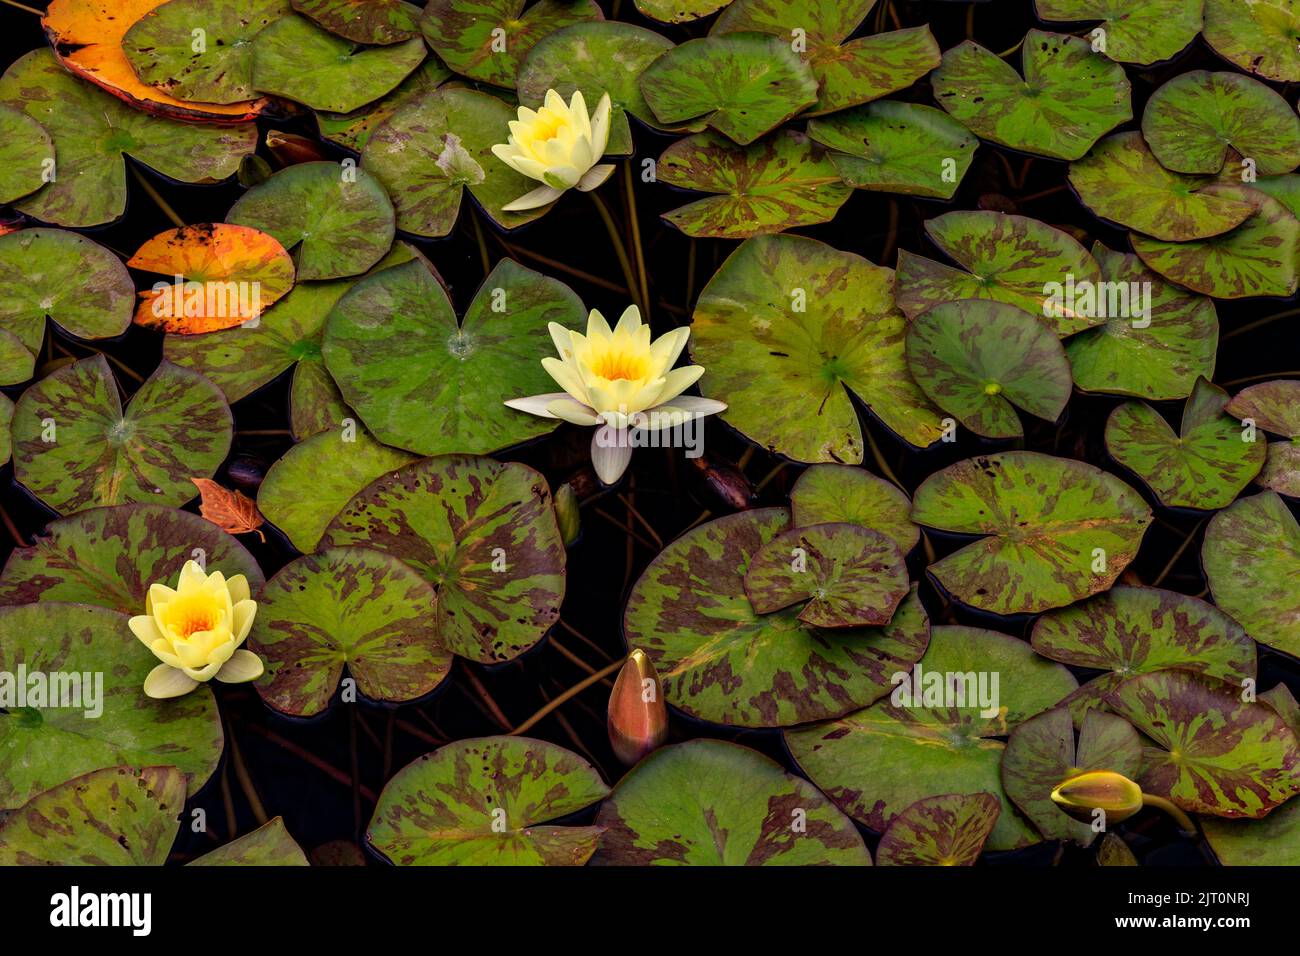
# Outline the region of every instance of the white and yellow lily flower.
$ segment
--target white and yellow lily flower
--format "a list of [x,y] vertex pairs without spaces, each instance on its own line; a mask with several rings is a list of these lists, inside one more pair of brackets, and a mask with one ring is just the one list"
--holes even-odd
[[571,187],[584,192],[597,188],[614,170],[613,164],[596,165],[606,149],[610,122],[611,101],[607,92],[600,99],[595,112],[590,117],[581,91],[576,91],[567,105],[559,93],[552,89],[546,93],[543,105],[537,111],[523,106],[518,107],[518,119],[509,122],[510,134],[507,143],[494,145],[491,152],[520,174],[545,184],[503,206],[503,211],[524,211],[552,203]]

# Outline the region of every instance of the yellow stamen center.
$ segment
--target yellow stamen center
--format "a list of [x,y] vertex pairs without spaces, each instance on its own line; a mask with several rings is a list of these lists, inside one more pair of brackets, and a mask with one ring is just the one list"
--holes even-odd
[[608,380],[638,380],[646,377],[647,364],[644,356],[612,351],[597,357],[591,369],[595,374]]
[[180,610],[175,622],[175,627],[181,637],[188,638],[198,632],[211,630],[217,625],[215,608],[203,607],[187,607]]

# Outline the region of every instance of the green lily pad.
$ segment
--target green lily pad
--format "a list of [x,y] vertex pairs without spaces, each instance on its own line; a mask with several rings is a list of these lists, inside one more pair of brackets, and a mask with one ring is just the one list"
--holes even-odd
[[225,458],[231,444],[233,429],[231,411],[217,388],[198,374],[164,361],[137,391],[124,412],[114,378],[104,355],[98,354],[61,368],[26,390],[16,404],[12,430],[15,455],[15,477],[53,510],[65,514],[100,505],[147,502],[180,506],[197,495],[191,477],[211,477]]
[[1084,247],[1066,233],[1031,218],[990,211],[955,211],[928,220],[924,226],[930,239],[962,268],[955,268],[902,250],[898,251],[897,304],[911,320],[937,305],[961,299],[990,299],[1019,307],[1037,317],[1041,315],[1061,338],[1105,322],[1104,317],[1089,315],[1054,296],[1050,289],[1060,289],[1070,275],[1076,283],[1100,281],[1100,269]]
[[1106,698],[1110,707],[1158,745],[1143,748],[1142,772],[1138,780],[1144,791],[1168,799],[1189,812],[1232,818],[1260,818],[1300,791],[1300,743],[1293,729],[1266,703],[1243,701],[1240,687],[1180,670],[1165,670],[1133,677]]
[[1090,846],[1097,834],[1091,825],[1077,821],[1066,815],[1050,798],[1051,791],[1066,779],[1086,771],[1110,771],[1133,779],[1138,775],[1142,760],[1142,747],[1138,734],[1128,722],[1111,714],[1090,711],[1083,719],[1076,751],[1073,720],[1067,707],[1059,707],[1034,717],[1015,728],[1010,735],[1001,762],[1002,781],[1007,795],[1033,823],[1045,839],[1072,840],[1082,846]]
[[16,335],[0,328],[0,385],[13,385],[28,381],[32,378],[35,368],[35,356]]
[[969,39],[946,51],[932,77],[935,99],[956,119],[980,137],[1011,148],[1058,159],[1074,160],[1083,156],[1101,136],[1132,118],[1129,82],[1121,66],[1093,51],[1089,42],[1076,37],[1030,29],[1024,40],[1022,50],[1024,78],[995,54]]
[[40,189],[46,182],[46,171],[53,167],[55,156],[53,140],[37,120],[12,105],[0,105],[0,203],[10,203]]
[[1203,35],[1211,47],[1222,56],[1242,69],[1266,78],[1286,82],[1300,81],[1300,57],[1297,50],[1297,43],[1300,36],[1300,4],[1293,0],[1205,0]]
[[1115,460],[1138,476],[1165,506],[1217,510],[1230,504],[1261,470],[1266,456],[1265,442],[1248,440],[1240,423],[1223,411],[1229,400],[1226,392],[1201,377],[1187,401],[1177,436],[1159,412],[1144,403],[1130,402],[1113,409],[1105,428],[1105,446]]
[[1022,437],[1023,429],[1015,407],[1054,423],[1064,411],[1072,390],[1071,370],[1057,334],[1021,308],[995,301],[972,299],[937,305],[911,322],[907,331],[906,354],[911,376],[930,400],[977,434],[991,438]]
[[1100,142],[1086,157],[1070,164],[1069,181],[1085,204],[1100,217],[1162,240],[1183,241],[1219,235],[1239,225],[1254,212],[1254,203],[1213,192],[1202,193],[1198,187],[1214,181],[1171,172],[1158,162],[1140,133],[1135,131],[1116,134]]
[[802,604],[796,619],[810,626],[825,628],[881,626],[889,623],[900,601],[910,592],[905,559],[895,543],[884,535],[851,523],[828,523],[805,528],[793,528],[775,537],[752,555],[744,577],[744,588],[753,610],[763,615]]
[[677,141],[663,153],[658,163],[658,179],[673,186],[722,194],[699,200],[665,214],[664,218],[692,237],[742,239],[830,221],[852,192],[841,180],[838,169],[806,135],[792,130],[783,130],[752,145],[740,147],[718,134],[703,133]]
[[602,834],[602,826],[557,826],[544,824],[576,813],[610,793],[597,771],[578,755],[551,743],[524,737],[498,736],[456,741],[420,758],[397,773],[384,788],[366,833],[369,844],[396,865],[585,865]]
[[379,262],[392,246],[395,229],[394,209],[382,185],[364,169],[347,169],[333,162],[310,162],[287,167],[244,194],[229,211],[225,221],[255,228],[276,238],[286,249],[294,252],[297,280],[331,279],[361,274]]
[[628,119],[629,114],[650,125],[658,126],[654,114],[641,93],[639,79],[646,67],[674,45],[670,40],[651,30],[619,21],[589,20],[567,26],[541,38],[531,50],[519,69],[516,83],[520,105],[536,108],[542,104],[548,90],[555,89],[568,103],[575,91],[582,91],[588,110],[593,110],[604,93],[611,97],[608,140],[605,152],[609,155],[631,155],[634,146]]
[[1001,813],[1001,802],[995,794],[983,792],[971,794],[947,794],[920,799],[897,814],[883,833],[877,849],[876,864],[882,866],[971,866],[975,864]]
[[414,4],[398,0],[292,0],[294,10],[308,17],[330,32],[358,44],[385,45],[402,42],[418,35],[421,9]]
[[[29,675],[38,672],[87,675],[80,703],[98,706],[58,707],[29,705],[0,716],[0,810],[19,807],[37,794],[95,770],[118,767],[152,768],[164,761],[187,775],[187,789],[180,792],[196,793],[216,769],[223,747],[223,732],[213,693],[203,688],[180,698],[159,701],[146,696],[142,689],[145,678],[159,662],[128,629],[128,616],[103,608],[54,602],[0,608],[0,670],[15,674],[21,665]],[[102,687],[89,694],[96,673],[102,675]]]
[[257,562],[238,540],[202,517],[160,505],[137,504],[91,509],[51,522],[44,537],[38,537],[33,545],[12,551],[0,576],[0,604],[10,605],[52,601],[97,605],[133,615],[144,613],[149,586],[154,583],[173,585],[186,561],[197,560],[209,571],[220,571],[228,578],[242,574],[255,594],[265,580]]
[[595,824],[605,829],[593,864],[627,866],[668,865],[744,866],[871,865],[870,853],[850,820],[807,781],[788,773],[770,758],[748,748],[720,740],[698,739],[654,751],[624,777],[601,807]]
[[554,391],[555,385],[539,360],[553,350],[547,323],[555,322],[573,330],[582,326],[587,313],[577,295],[563,283],[504,258],[488,276],[459,324],[447,293],[423,261],[414,261],[387,269],[358,283],[335,305],[326,324],[322,351],[326,365],[346,400],[379,440],[426,456],[458,450],[470,453],[490,452],[551,431],[557,422],[523,413],[504,406],[506,399]]
[[374,130],[383,124],[399,109],[412,99],[436,89],[454,75],[434,56],[430,56],[393,90],[381,98],[352,111],[341,113],[321,111],[316,114],[318,129],[322,137],[345,148],[359,153],[364,147]]
[[743,146],[750,143],[816,102],[818,86],[813,72],[785,40],[758,33],[741,33],[692,39],[663,54],[641,73],[641,91],[660,124],[703,122]]
[[1172,58],[1194,40],[1201,29],[1202,0],[1144,0],[1139,5],[1127,0],[1035,0],[1035,8],[1038,18],[1045,21],[1104,21],[1098,26],[1104,32],[1104,53],[1110,58],[1120,62],[1147,65]]
[[161,866],[166,861],[177,833],[185,799],[185,775],[173,766],[154,766],[137,770],[126,767],[112,767],[77,776],[37,795],[0,822],[0,866],[76,865],[81,866]]
[[906,494],[894,485],[861,468],[846,465],[822,464],[807,468],[791,488],[790,499],[793,525],[800,528],[830,522],[848,522],[874,530],[893,540],[904,555],[911,551],[919,539],[920,530],[910,519],[911,503]]
[[124,213],[127,197],[125,155],[170,178],[191,183],[212,183],[233,176],[243,158],[253,153],[258,138],[255,125],[219,126],[175,121],[137,111],[97,87],[67,73],[50,49],[37,49],[16,60],[0,78],[0,102],[16,108],[42,124],[54,142],[57,164],[56,179],[14,205],[21,211],[42,221],[81,228],[114,222]]
[[828,157],[845,183],[856,188],[951,200],[972,162],[979,141],[958,122],[934,107],[891,101],[878,101],[834,116],[809,121],[808,136],[833,150]]
[[331,430],[314,435],[292,448],[269,469],[258,491],[257,507],[266,519],[285,533],[300,552],[309,553],[315,550],[328,524],[355,495],[377,478],[414,461],[414,455],[381,444],[361,430],[350,436],[339,430]]
[[1201,557],[1205,574],[1216,604],[1240,623],[1256,641],[1294,656],[1300,656],[1300,595],[1294,585],[1300,570],[1300,526],[1279,495],[1268,491],[1236,502],[1212,518],[1206,530]]
[[364,548],[335,548],[296,559],[278,572],[257,595],[258,613],[249,636],[249,648],[263,659],[267,670],[256,686],[262,699],[276,710],[296,716],[313,716],[326,710],[346,667],[361,693],[374,701],[397,702],[413,700],[431,692],[448,674],[452,656],[437,643],[435,632],[436,591],[430,583],[396,558]]
[[1290,440],[1268,443],[1265,464],[1255,481],[1261,487],[1292,497],[1300,497],[1300,383],[1292,380],[1276,380],[1251,386],[1239,393],[1225,406],[1225,411],[1244,422],[1248,419],[1261,429],[1284,437]]
[[924,652],[930,626],[914,589],[884,627],[819,630],[802,622],[792,607],[769,614],[758,613],[745,593],[744,580],[749,561],[789,525],[786,509],[766,508],[726,516],[691,530],[669,544],[643,573],[628,598],[623,629],[629,646],[644,649],[660,676],[666,701],[690,715],[721,724],[749,727],[785,726],[837,716],[867,705],[889,692],[891,674],[909,668]]
[[276,816],[258,828],[190,862],[188,866],[310,866],[305,854],[287,830],[282,817]]
[[[938,795],[992,793],[1000,799],[1003,808],[986,846],[990,850],[1009,850],[1039,841],[1038,835],[1013,807],[1003,790],[999,771],[1004,745],[999,739],[1018,723],[1054,705],[1078,686],[1066,667],[1038,658],[1024,641],[982,629],[950,626],[932,628],[930,646],[917,669],[896,678],[892,696],[840,719],[783,732],[790,753],[810,779],[851,817],[880,832],[915,801]],[[980,701],[979,676],[984,675],[984,703]],[[950,698],[943,692],[946,686],[955,692]]]
[[1253,160],[1258,175],[1288,174],[1300,164],[1300,117],[1286,100],[1264,84],[1236,73],[1198,70],[1180,74],[1153,93],[1142,117],[1142,134],[1159,164],[1177,173],[1219,174],[1232,150]]
[[638,12],[648,18],[665,23],[680,23],[692,21],[709,15],[728,4],[732,0],[635,0],[635,6]]
[[357,546],[372,548],[402,560],[433,584],[438,598],[436,617],[438,643],[453,653],[484,664],[512,659],[538,642],[557,619],[564,591],[565,551],[545,477],[525,465],[469,455],[444,455],[423,459],[378,478],[359,493],[333,518],[321,540],[326,547]]
[[123,53],[139,79],[177,99],[208,103],[231,104],[256,98],[253,82],[254,39],[264,28],[292,11],[288,0],[169,0],[146,13],[128,28],[120,43]]
[[[1172,285],[1147,268],[1135,254],[1114,251],[1097,242],[1092,246],[1092,256],[1100,266],[1102,284],[1093,291],[1106,290],[1106,324],[1073,335],[1065,344],[1076,386],[1083,391],[1124,395],[1156,401],[1188,397],[1198,377],[1212,378],[1215,368],[1219,329],[1214,301]],[[1133,303],[1145,297],[1144,308],[1134,308]]]
[[1082,603],[1050,612],[1036,621],[1030,641],[1036,653],[1068,665],[1108,671],[1086,683],[1066,701],[1078,723],[1086,712],[1103,705],[1106,697],[1130,676],[1176,667],[1239,684],[1256,677],[1256,646],[1244,630],[1221,610],[1197,598],[1156,588],[1117,586]]
[[357,47],[349,41],[325,31],[306,18],[290,14],[263,29],[253,44],[252,76],[254,89],[297,101],[315,110],[344,113],[357,109],[384,96],[398,86],[425,59],[426,47],[419,37],[386,46]]
[[1300,283],[1300,220],[1276,200],[1247,186],[1222,184],[1207,187],[1202,191],[1256,203],[1257,211],[1241,225],[1229,232],[1209,239],[1180,243],[1169,243],[1131,234],[1132,248],[1147,266],[1169,279],[1194,291],[1217,298],[1230,299],[1258,296],[1292,296]]
[[420,26],[429,45],[450,68],[463,76],[513,90],[521,67],[529,53],[538,42],[562,28],[581,22],[602,19],[604,15],[595,0],[564,2],[558,0],[539,0],[524,11],[525,0],[430,0],[425,9]]
[[1138,862],[1130,847],[1116,832],[1107,832],[1098,847],[1096,859],[1098,866],[1106,867],[1119,866],[1139,866]]
[[7,396],[0,395],[0,464],[8,463],[12,454],[12,445],[11,428],[15,405]]
[[1139,494],[1119,479],[1087,463],[1032,452],[1014,451],[964,460],[930,476],[915,492],[912,517],[918,524],[956,533],[987,535],[929,566],[930,575],[959,601],[985,611],[1001,614],[1033,613],[1066,605],[1109,588],[1136,554],[1152,514]]
[[760,445],[800,461],[862,462],[862,433],[850,395],[857,395],[894,432],[913,445],[925,447],[941,437],[940,415],[910,378],[904,356],[905,320],[894,305],[892,271],[812,239],[785,235],[747,239],[721,266],[698,297],[689,348],[694,361],[708,369],[700,384],[702,394],[728,403],[724,419]]

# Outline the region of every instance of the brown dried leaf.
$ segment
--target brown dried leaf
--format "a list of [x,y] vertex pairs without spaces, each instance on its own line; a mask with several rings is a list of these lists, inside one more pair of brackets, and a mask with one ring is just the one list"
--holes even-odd
[[255,502],[238,491],[227,489],[215,481],[202,478],[192,478],[193,483],[198,487],[201,496],[200,515],[228,533],[235,534],[257,531],[261,540],[265,543],[265,536],[259,529],[265,520],[258,510]]

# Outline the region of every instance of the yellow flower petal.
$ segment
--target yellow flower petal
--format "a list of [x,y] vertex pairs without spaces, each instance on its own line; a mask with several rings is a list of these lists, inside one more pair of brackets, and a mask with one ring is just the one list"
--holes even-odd
[[165,664],[161,664],[151,670],[146,678],[143,687],[145,694],[153,699],[166,699],[178,697],[188,693],[198,686],[197,682],[181,671]]
[[233,612],[232,635],[236,646],[243,643],[249,632],[254,620],[258,604],[250,599],[244,599],[234,605]]
[[241,683],[255,680],[261,676],[264,670],[263,662],[257,655],[250,651],[242,649],[235,652],[233,656],[227,661],[215,675],[218,680],[225,683]]

